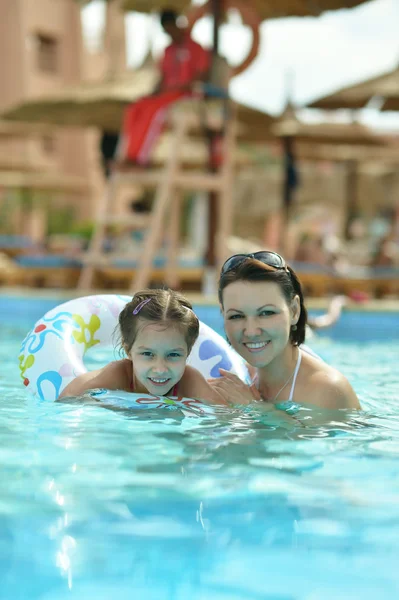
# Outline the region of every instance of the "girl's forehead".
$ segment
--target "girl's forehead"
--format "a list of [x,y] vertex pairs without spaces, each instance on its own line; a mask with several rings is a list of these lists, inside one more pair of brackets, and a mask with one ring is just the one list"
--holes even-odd
[[237,281],[227,285],[223,292],[224,310],[228,310],[231,308],[244,309],[245,307],[250,308],[257,308],[269,304],[281,305],[285,300],[279,285],[274,282],[257,282]]
[[170,323],[155,323],[142,318],[138,327],[134,345],[145,345],[149,347],[161,346],[164,347],[183,347],[187,346],[184,334],[178,326]]

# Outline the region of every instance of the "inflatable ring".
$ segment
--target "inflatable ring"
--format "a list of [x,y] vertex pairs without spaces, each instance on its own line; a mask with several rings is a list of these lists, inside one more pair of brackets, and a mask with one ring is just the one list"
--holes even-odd
[[[33,395],[37,396],[42,400],[56,400],[65,387],[76,377],[88,371],[82,359],[91,348],[109,347],[122,309],[131,300],[131,296],[107,295],[94,295],[71,300],[47,312],[34,326],[22,343],[19,359],[19,366],[23,383]],[[224,339],[204,323],[200,322],[200,333],[187,362],[199,370],[206,378],[219,377],[219,367],[233,372],[245,381],[248,376],[244,362],[230,347]],[[97,390],[91,393],[93,399],[115,404],[120,395],[122,405],[136,408],[165,406],[169,408],[177,403],[168,398],[106,390]],[[182,405],[191,408],[201,406],[199,402],[188,399],[178,399]]]
[[[258,55],[260,46],[260,25],[261,21],[255,10],[250,3],[246,3],[239,0],[224,0],[224,11],[228,8],[236,8],[240,13],[243,23],[249,26],[253,34],[252,45],[250,50],[247,56],[240,65],[232,68],[231,73],[233,77],[242,73],[249,67]],[[190,34],[196,22],[207,14],[212,13],[212,2],[209,0],[204,4],[195,6],[187,13],[188,27],[188,31]]]

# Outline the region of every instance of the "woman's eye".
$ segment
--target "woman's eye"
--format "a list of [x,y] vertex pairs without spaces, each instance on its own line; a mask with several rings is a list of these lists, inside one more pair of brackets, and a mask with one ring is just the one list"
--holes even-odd
[[228,317],[228,320],[234,320],[242,318],[242,315],[238,314],[233,314]]
[[270,316],[274,314],[275,314],[275,312],[271,310],[264,310],[259,313],[261,317],[262,316]]

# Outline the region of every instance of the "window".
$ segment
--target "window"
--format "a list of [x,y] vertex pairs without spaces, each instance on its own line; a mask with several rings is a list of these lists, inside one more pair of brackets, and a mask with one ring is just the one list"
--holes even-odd
[[53,74],[57,73],[59,65],[58,66],[59,58],[59,44],[56,38],[48,35],[38,34],[36,36],[37,60],[37,65],[40,71],[47,73]]

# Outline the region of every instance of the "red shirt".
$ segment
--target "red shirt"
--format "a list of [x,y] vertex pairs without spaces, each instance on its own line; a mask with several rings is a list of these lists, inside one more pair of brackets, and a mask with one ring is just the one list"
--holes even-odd
[[163,83],[163,87],[167,88],[183,86],[192,82],[198,74],[205,72],[210,67],[210,53],[197,43],[187,34],[182,43],[178,44],[174,42],[167,47],[160,65]]

